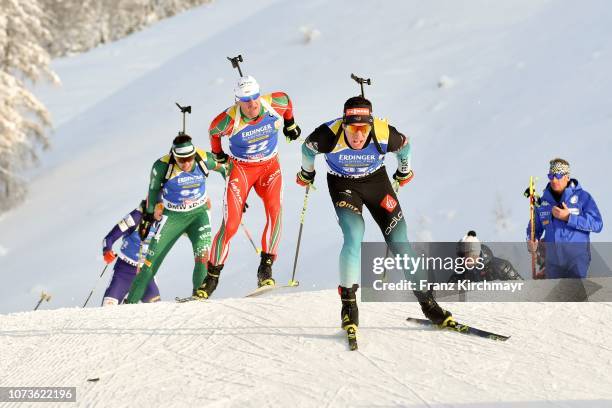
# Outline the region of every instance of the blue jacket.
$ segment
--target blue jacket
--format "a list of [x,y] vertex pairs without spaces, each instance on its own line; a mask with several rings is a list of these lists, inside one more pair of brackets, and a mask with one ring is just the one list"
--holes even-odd
[[141,240],[138,231],[138,226],[142,217],[142,210],[140,207],[133,210],[120,221],[113,228],[105,237],[103,241],[103,253],[108,250],[112,250],[112,246],[119,238],[123,238],[120,252],[118,257],[127,263],[133,266],[137,266],[139,259],[139,254],[146,254],[148,248],[148,244],[157,229],[157,223],[153,224],[141,252]]
[[[540,206],[535,208],[535,238],[547,243],[555,243],[555,245],[547,245],[546,254],[547,261],[557,264],[562,265],[580,256],[590,256],[589,244],[590,240],[590,232],[599,233],[603,227],[602,217],[592,196],[581,187],[577,180],[571,178],[558,203],[554,197],[549,183],[544,190]],[[561,207],[564,202],[571,212],[568,221],[562,221],[552,216],[553,205]],[[527,239],[531,238],[530,222],[527,226]],[[574,243],[570,245],[563,245],[563,243]]]

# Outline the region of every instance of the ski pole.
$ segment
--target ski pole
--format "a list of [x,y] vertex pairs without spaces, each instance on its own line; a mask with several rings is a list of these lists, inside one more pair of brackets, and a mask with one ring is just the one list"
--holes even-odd
[[96,282],[96,284],[92,289],[85,301],[82,307],[85,308],[88,302],[93,294],[96,287],[98,283],[99,279],[101,279],[104,274],[106,270],[110,264],[107,264],[103,269],[101,274]]
[[241,55],[239,55],[235,57],[227,57],[227,58],[231,63],[232,64],[232,68],[236,68],[238,71],[241,78],[243,76],[240,65],[239,63],[244,61]]
[[[529,192],[530,194],[529,200],[530,202],[530,239],[533,245],[535,243],[535,231],[534,208],[534,183],[533,176],[530,176]],[[536,254],[534,250],[531,254],[532,274],[532,278],[536,280]]]
[[51,295],[48,294],[43,291],[42,290],[40,297],[40,298],[34,309],[35,312],[39,307],[43,301],[45,301],[49,302],[51,298]]
[[366,78],[359,77],[351,73],[351,78],[357,82],[360,86],[361,92],[361,96],[364,97],[364,83],[368,85],[371,85],[371,79],[369,78],[366,79]]
[[242,220],[241,221],[240,225],[241,225],[248,239],[252,245],[258,255],[262,251],[256,245],[249,231],[245,225]]
[[295,280],[295,277],[297,264],[303,228],[305,216],[308,201],[309,193],[311,185],[309,183],[306,188],[303,206],[300,217],[300,225],[299,229],[295,255],[294,260],[292,275],[292,277],[287,286],[298,286],[299,282]]
[[[530,180],[528,190],[524,194],[529,198],[530,208],[530,241],[533,249],[535,245],[535,213],[536,201],[535,186],[536,178],[530,175]],[[543,278],[537,272],[536,268],[537,254],[537,250],[531,251],[532,279],[538,279]]]

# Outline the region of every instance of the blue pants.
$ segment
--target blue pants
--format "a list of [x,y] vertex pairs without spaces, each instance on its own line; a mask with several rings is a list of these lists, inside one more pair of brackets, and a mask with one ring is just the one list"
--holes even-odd
[[[117,258],[112,279],[104,294],[104,298],[116,299],[117,303],[121,303],[127,294],[133,281],[136,276],[136,267],[129,264],[119,258]],[[142,303],[150,303],[160,300],[160,292],[153,278],[149,283],[142,299]]]
[[[344,240],[339,259],[340,285],[344,287],[349,287],[360,282],[361,260],[361,246],[365,230],[365,224],[362,212],[364,206],[368,209],[380,229],[387,244],[392,254],[407,254],[411,257],[415,255],[408,241],[406,223],[396,194],[393,189],[384,166],[371,174],[362,178],[356,179],[338,177],[328,173],[327,178],[329,191],[343,236]],[[426,275],[416,275],[422,279],[426,279]]]
[[569,278],[582,279],[586,279],[590,263],[590,255],[586,255],[575,259],[569,265],[558,265],[546,263],[546,278],[551,279]]

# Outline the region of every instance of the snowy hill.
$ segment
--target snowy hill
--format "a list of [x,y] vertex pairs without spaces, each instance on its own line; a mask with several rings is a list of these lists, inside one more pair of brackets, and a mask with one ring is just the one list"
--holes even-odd
[[361,406],[393,406],[442,408],[489,407],[549,408],[602,408],[612,406],[612,391],[609,386],[612,350],[608,344],[610,304],[448,304],[456,315],[482,327],[513,335],[506,343],[429,329],[405,323],[405,316],[420,316],[418,304],[363,304],[361,309],[360,350],[349,353],[338,325],[337,294],[332,290],[255,298],[214,300],[204,303],[137,305],[113,308],[67,309],[0,315],[0,385],[76,386],[78,406],[242,406],[251,407],[274,406],[318,407]]
[[[572,163],[574,174],[596,198],[605,221],[612,208],[606,171],[600,169],[610,154],[612,45],[609,2],[593,0],[587,4],[525,0],[492,4],[488,1],[453,2],[279,1],[219,1],[172,18],[125,39],[79,56],[54,61],[53,67],[63,80],[64,89],[39,89],[56,120],[53,148],[33,175],[30,197],[21,207],[0,218],[0,269],[3,279],[0,313],[31,309],[41,288],[53,294],[53,300],[42,307],[80,306],[102,269],[100,241],[112,226],[144,197],[151,163],[166,152],[181,123],[174,101],[194,106],[186,128],[200,145],[208,149],[207,127],[213,117],[232,102],[232,89],[236,77],[225,57],[242,53],[245,71],[255,76],[265,91],[284,90],[293,98],[298,122],[306,134],[323,122],[340,115],[343,101],[358,92],[348,75],[352,72],[372,77],[373,85],[366,90],[376,112],[412,138],[415,179],[400,195],[412,239],[456,240],[471,227],[487,240],[523,241],[528,206],[522,194],[530,174],[545,178],[549,158],[562,155]],[[319,188],[310,198],[298,274],[302,290],[337,286],[337,256],[342,240],[326,190],[323,161],[317,162]],[[284,236],[275,270],[280,281],[290,278],[303,191],[292,182],[299,165],[299,145],[281,142],[280,153],[284,176]],[[254,286],[258,257],[240,231],[233,241],[230,256],[216,298],[242,295]],[[157,274],[163,299],[190,293],[192,260],[189,243],[182,239]],[[261,202],[252,196],[245,222],[256,237],[265,223]],[[213,231],[219,226],[222,183],[214,174],[208,187],[213,201]],[[321,34],[306,45],[300,27],[316,28]],[[366,239],[380,241],[380,232],[368,218]],[[495,210],[505,211],[505,229],[496,229]],[[109,273],[99,283],[91,305],[98,304]],[[594,240],[609,241],[612,234],[606,227]],[[394,172],[395,160],[390,157],[387,169]]]

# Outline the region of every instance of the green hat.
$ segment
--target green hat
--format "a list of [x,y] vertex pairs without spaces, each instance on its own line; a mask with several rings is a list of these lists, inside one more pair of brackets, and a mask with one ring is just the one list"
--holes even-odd
[[172,152],[175,157],[179,158],[183,158],[192,156],[196,153],[196,149],[192,142],[191,137],[187,135],[179,135],[174,139],[172,148]]

